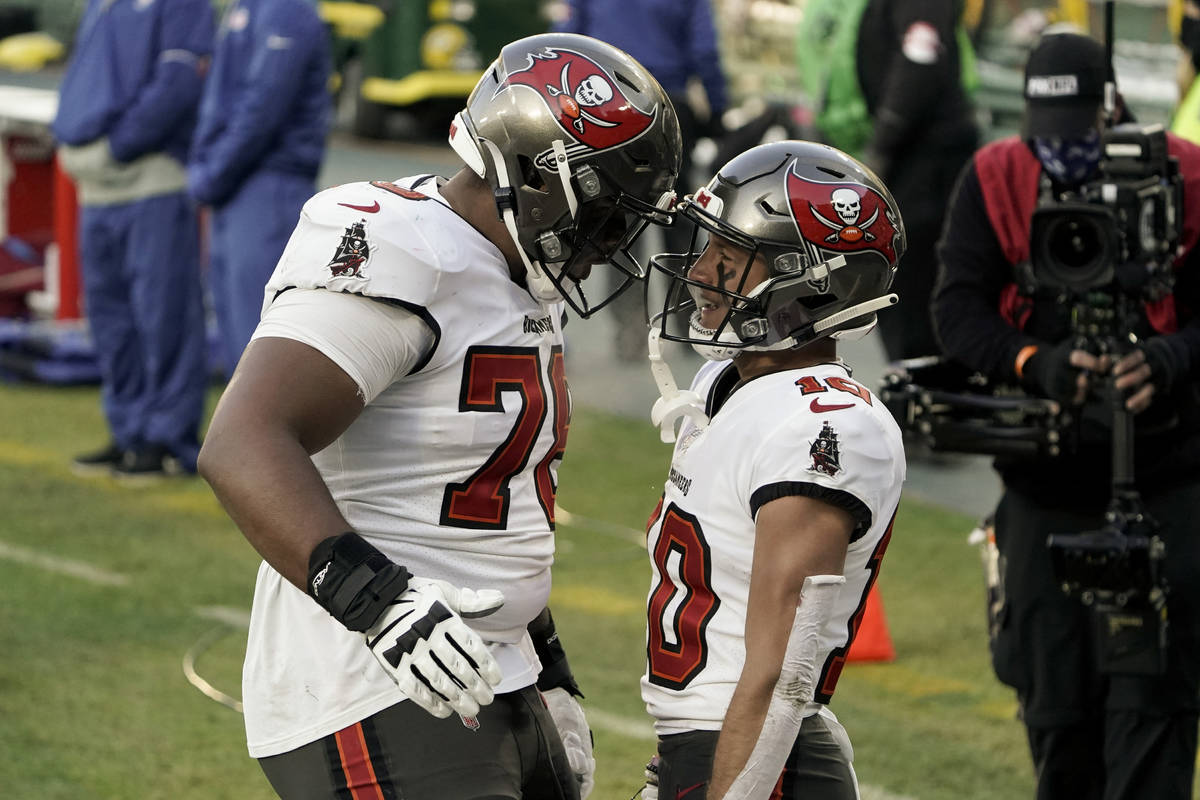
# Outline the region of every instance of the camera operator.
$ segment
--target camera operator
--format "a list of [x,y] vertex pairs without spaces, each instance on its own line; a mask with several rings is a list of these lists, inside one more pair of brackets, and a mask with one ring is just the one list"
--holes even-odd
[[[1038,799],[1190,798],[1197,744],[1200,674],[1200,406],[1195,393],[1200,357],[1200,260],[1200,148],[1168,134],[1165,150],[1177,160],[1182,178],[1182,228],[1175,257],[1162,258],[1172,278],[1152,303],[1120,275],[1106,290],[1131,293],[1136,320],[1112,355],[1080,338],[1072,325],[1072,305],[1063,289],[1038,286],[1031,264],[1031,225],[1038,203],[1077,190],[1100,175],[1108,61],[1101,43],[1073,32],[1045,35],[1029,56],[1025,76],[1025,120],[1022,135],[994,142],[979,150],[958,179],[939,246],[940,274],[933,302],[933,317],[946,355],[1000,383],[1020,385],[1028,394],[1055,400],[1075,421],[1076,444],[1059,457],[997,458],[1005,489],[994,518],[1005,601],[993,621],[992,660],[998,679],[1016,690],[1036,773]],[[1165,545],[1168,623],[1164,670],[1158,675],[1121,674],[1101,668],[1098,650],[1105,635],[1092,608],[1065,594],[1053,568],[1047,536],[1084,533],[1104,526],[1113,487],[1115,408],[1103,393],[1114,384],[1134,422],[1134,484]]]

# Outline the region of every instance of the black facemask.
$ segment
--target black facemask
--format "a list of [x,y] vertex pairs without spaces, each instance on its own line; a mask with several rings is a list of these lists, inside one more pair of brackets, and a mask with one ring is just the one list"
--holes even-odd
[[1181,19],[1180,38],[1180,43],[1190,54],[1194,68],[1200,73],[1200,18],[1185,16]]

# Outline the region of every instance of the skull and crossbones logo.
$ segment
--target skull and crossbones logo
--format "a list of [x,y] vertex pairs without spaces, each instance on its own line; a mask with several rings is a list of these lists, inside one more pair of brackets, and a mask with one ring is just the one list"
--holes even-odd
[[868,229],[878,217],[879,209],[875,209],[868,219],[859,224],[862,208],[860,195],[851,188],[842,187],[833,190],[830,197],[832,206],[841,223],[823,216],[810,202],[809,207],[814,217],[833,231],[823,239],[828,243],[840,241],[852,244],[861,241],[872,242],[876,237]]
[[546,84],[547,93],[558,101],[563,113],[572,120],[572,124],[581,135],[585,132],[585,121],[603,127],[615,127],[618,123],[605,121],[589,113],[584,109],[600,107],[614,98],[614,89],[603,75],[599,74],[588,75],[572,92],[568,73],[571,63],[569,61],[563,65],[560,78],[560,86]]

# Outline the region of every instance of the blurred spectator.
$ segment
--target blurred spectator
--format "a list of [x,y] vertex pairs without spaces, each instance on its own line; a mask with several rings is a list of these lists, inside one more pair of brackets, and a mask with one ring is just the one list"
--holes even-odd
[[62,81],[57,115],[52,127],[63,168],[75,179],[81,205],[79,242],[86,314],[94,338],[102,380],[102,401],[112,440],[104,449],[75,458],[78,471],[114,470],[125,477],[194,472],[205,387],[204,325],[196,212],[186,194],[185,160],[213,40],[213,20],[209,0],[90,0],[79,26],[73,55]]
[[[727,106],[726,84],[721,65],[710,0],[567,0],[568,16],[556,29],[586,35],[609,43],[627,52],[648,69],[667,93],[677,111],[683,143],[682,161],[676,190],[681,197],[694,190],[692,152],[699,137],[719,138],[721,129],[720,119]],[[624,360],[635,360],[645,355],[645,331],[640,300],[635,292],[626,292],[615,301],[617,326],[616,354]],[[690,234],[679,227],[665,229],[666,249],[671,252],[687,252]],[[688,96],[688,84],[693,77],[699,79],[706,93],[708,109],[703,113],[697,112]]]
[[188,189],[196,200],[213,208],[210,219],[210,282],[220,335],[225,374],[230,375],[259,320],[265,287],[306,201],[314,192],[331,117],[329,36],[311,0],[234,0],[220,25],[211,73],[200,107],[200,116],[188,166]]
[[1180,95],[1183,99],[1176,111],[1171,126],[1172,132],[1193,142],[1200,143],[1200,82],[1196,81],[1200,66],[1200,3],[1186,0],[1183,4],[1179,38],[1182,49],[1177,74]]
[[798,36],[798,66],[816,110],[818,126],[831,145],[859,156],[874,169],[889,188],[903,213],[908,236],[908,253],[892,287],[901,299],[897,310],[880,317],[879,328],[889,361],[940,353],[932,326],[929,306],[936,269],[935,246],[956,177],[979,143],[979,132],[964,83],[973,81],[973,53],[960,24],[962,3],[952,0],[809,0]]

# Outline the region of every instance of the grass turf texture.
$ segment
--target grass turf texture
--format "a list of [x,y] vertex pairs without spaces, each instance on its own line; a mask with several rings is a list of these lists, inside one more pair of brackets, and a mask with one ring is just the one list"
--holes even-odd
[[[256,764],[245,753],[241,716],[207,698],[185,681],[180,665],[183,654],[215,625],[195,609],[216,605],[248,610],[258,558],[224,515],[202,480],[182,480],[134,490],[107,479],[78,479],[68,470],[71,455],[104,443],[97,391],[0,385],[0,604],[0,784],[7,799],[252,800],[274,797]],[[976,551],[964,542],[971,520],[908,500],[902,506],[880,582],[897,661],[884,665],[852,664],[845,670],[833,705],[853,739],[862,783],[919,800],[1013,798],[1032,795],[1031,771],[1012,694],[994,680],[987,661],[980,568]],[[596,800],[626,800],[641,786],[641,769],[654,747],[637,689],[644,655],[642,609],[649,569],[637,535],[657,499],[670,451],[648,424],[578,408],[560,478],[559,504],[573,516],[561,525],[552,607],[593,718],[598,766]],[[232,630],[199,658],[198,670],[210,683],[238,697],[244,631]],[[128,577],[124,586],[99,585],[12,559],[26,551],[77,561]]]

